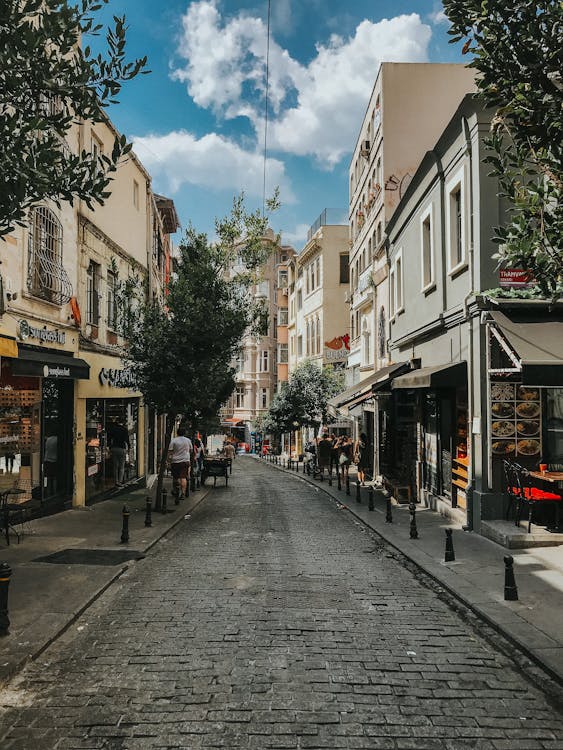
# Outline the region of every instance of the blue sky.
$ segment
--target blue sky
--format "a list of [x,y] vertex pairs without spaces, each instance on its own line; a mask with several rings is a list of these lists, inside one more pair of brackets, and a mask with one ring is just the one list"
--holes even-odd
[[[147,55],[151,74],[139,77],[124,87],[119,104],[109,110],[115,125],[135,142],[135,150],[151,174],[155,191],[173,198],[184,228],[191,221],[197,229],[213,235],[214,217],[228,214],[234,195],[244,190],[249,208],[262,207],[263,186],[264,106],[267,0],[159,0],[111,0],[99,15],[102,21],[126,14],[130,56]],[[347,208],[348,164],[380,61],[460,62],[459,48],[448,44],[447,25],[440,0],[271,0],[270,95],[266,177],[267,193],[280,186],[282,207],[272,218],[272,229],[282,232],[282,240],[300,250],[307,230],[324,208]]]

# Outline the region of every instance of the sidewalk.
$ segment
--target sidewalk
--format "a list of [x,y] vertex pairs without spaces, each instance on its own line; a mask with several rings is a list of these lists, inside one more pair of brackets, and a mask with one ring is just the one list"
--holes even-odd
[[[416,506],[416,520],[419,539],[410,539],[410,514],[407,505],[392,505],[392,523],[386,523],[386,496],[379,490],[374,490],[374,511],[368,510],[368,487],[361,487],[361,503],[356,502],[356,478],[351,476],[350,496],[345,495],[345,487],[339,492],[335,480],[331,488],[326,478],[321,482],[265,461],[267,465],[300,478],[344,505],[355,516],[408,558],[523,651],[563,685],[563,546],[509,550],[480,535],[462,530],[460,525],[427,508]],[[504,601],[504,555],[513,556],[515,576],[519,601]],[[444,563],[446,528],[451,528],[455,555],[455,562]]]
[[[152,513],[152,527],[145,527],[146,496],[150,495],[154,499],[155,489],[140,488],[85,508],[73,509],[32,521],[19,544],[13,535],[8,548],[4,536],[0,537],[0,562],[7,562],[12,569],[9,596],[10,633],[0,639],[0,686],[30,659],[34,659],[68,627],[114,581],[130,566],[131,561],[142,556],[202,501],[209,491],[212,484],[198,490],[176,506],[170,492],[172,480],[166,479],[165,484],[168,490],[168,513]],[[122,528],[122,510],[125,503],[129,508],[129,543],[120,543]],[[60,559],[58,563],[39,560],[57,553]],[[71,562],[71,555],[79,555]]]

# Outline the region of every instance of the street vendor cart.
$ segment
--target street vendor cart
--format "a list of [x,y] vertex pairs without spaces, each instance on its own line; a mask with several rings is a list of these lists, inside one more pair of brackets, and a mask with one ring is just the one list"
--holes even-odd
[[201,480],[202,487],[205,483],[208,477],[213,477],[214,481],[214,486],[216,486],[217,477],[224,477],[226,486],[228,485],[228,481],[230,460],[228,458],[221,456],[215,456],[211,457],[205,457],[203,461],[203,466]]

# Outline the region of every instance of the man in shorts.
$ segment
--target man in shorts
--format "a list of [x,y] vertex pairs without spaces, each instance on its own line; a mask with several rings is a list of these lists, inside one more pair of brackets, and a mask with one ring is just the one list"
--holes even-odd
[[180,427],[176,437],[171,440],[168,453],[175,490],[179,482],[180,490],[180,500],[186,495],[187,484],[193,452],[193,446],[191,440],[185,436],[185,428]]

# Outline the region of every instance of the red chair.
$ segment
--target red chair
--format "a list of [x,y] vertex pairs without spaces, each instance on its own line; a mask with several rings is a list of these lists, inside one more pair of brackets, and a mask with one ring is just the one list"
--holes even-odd
[[554,509],[556,526],[559,527],[559,513],[560,505],[563,499],[561,494],[544,490],[536,486],[533,479],[528,471],[519,465],[514,464],[517,489],[516,526],[520,524],[523,506],[526,506],[528,510],[528,534],[531,530],[531,525],[535,516],[535,511],[538,506],[543,503],[550,503]]

